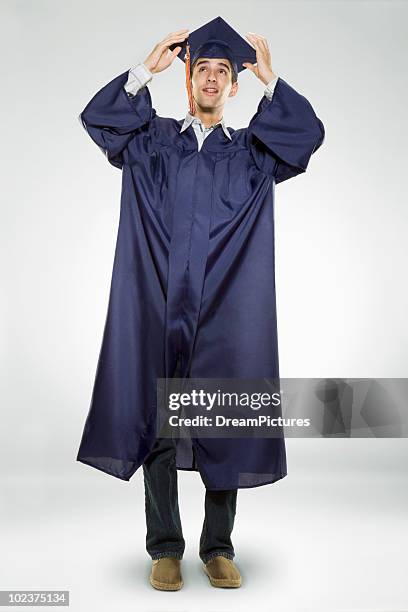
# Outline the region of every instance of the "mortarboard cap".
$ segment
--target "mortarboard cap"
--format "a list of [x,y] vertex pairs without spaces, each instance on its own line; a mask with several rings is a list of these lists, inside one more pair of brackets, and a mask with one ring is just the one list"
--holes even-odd
[[246,69],[242,64],[245,62],[256,63],[256,52],[254,48],[224,20],[219,16],[205,24],[196,30],[190,33],[186,40],[181,43],[175,43],[169,46],[169,50],[174,50],[178,46],[182,46],[178,56],[181,60],[185,62],[186,74],[186,85],[188,93],[190,109],[191,114],[195,114],[195,106],[192,94],[191,79],[191,67],[198,57],[215,58],[225,58],[229,60],[236,74]]

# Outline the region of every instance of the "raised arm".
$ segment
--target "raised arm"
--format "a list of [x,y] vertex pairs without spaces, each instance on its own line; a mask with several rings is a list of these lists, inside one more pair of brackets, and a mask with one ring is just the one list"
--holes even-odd
[[[322,145],[325,135],[325,130],[322,122],[316,115],[309,101],[295,90],[284,80],[273,73],[271,65],[271,60],[268,44],[265,38],[251,34],[248,38],[255,46],[257,54],[257,61],[256,65],[244,63],[264,84],[268,83],[265,95],[260,102],[256,113],[251,120],[247,130],[247,143],[256,164],[263,172],[273,175],[277,184],[306,171],[311,155]],[[268,95],[267,90],[273,88],[272,96]]]
[[99,147],[112,165],[121,169],[123,165],[123,152],[130,140],[138,129],[149,123],[157,113],[152,106],[150,93],[147,87],[140,89],[139,95],[129,95],[125,89],[129,76],[128,70],[115,78],[96,93],[79,116],[80,121],[91,138]]
[[148,129],[157,112],[153,109],[149,88],[144,86],[151,80],[154,73],[160,72],[169,66],[182,48],[177,46],[172,52],[168,49],[169,45],[184,40],[186,36],[186,29],[170,34],[163,40],[156,45],[145,61],[116,77],[96,93],[78,117],[81,123],[94,142],[98,145],[111,164],[120,169],[123,167],[123,154],[130,140],[144,128]]

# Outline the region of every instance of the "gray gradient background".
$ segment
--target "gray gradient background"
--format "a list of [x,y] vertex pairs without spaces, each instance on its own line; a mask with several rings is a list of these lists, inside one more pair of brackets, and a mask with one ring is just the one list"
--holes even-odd
[[[144,494],[141,469],[128,484],[74,461],[90,400],[106,312],[119,216],[121,173],[109,164],[78,122],[76,117],[99,87],[147,56],[154,44],[170,32],[187,26],[191,31],[219,14],[243,34],[250,30],[268,37],[275,72],[308,98],[326,127],[326,142],[311,160],[307,173],[276,187],[276,273],[281,375],[287,377],[407,377],[408,342],[406,320],[407,214],[406,190],[407,96],[406,64],[408,3],[404,2],[194,2],[2,1],[0,6],[2,75],[1,88],[3,303],[1,450],[1,589],[70,589],[72,610],[220,611],[245,610],[408,610],[407,563],[408,458],[407,439],[288,440],[288,477],[274,485],[239,491],[233,540],[243,579],[241,590],[212,589],[200,566],[198,543],[203,517],[204,488],[197,473],[179,472],[180,507],[187,546],[183,568],[185,586],[179,593],[159,593],[147,583],[151,562],[145,550]],[[183,64],[177,58],[169,70],[155,76],[150,86],[157,114],[182,118],[186,111]],[[239,94],[225,106],[226,124],[238,128],[247,125],[263,93],[263,85],[252,73],[241,74]]]

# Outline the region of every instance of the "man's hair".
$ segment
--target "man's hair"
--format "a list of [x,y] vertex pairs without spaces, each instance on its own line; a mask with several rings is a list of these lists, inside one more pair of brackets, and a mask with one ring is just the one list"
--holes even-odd
[[[231,68],[231,72],[232,84],[233,84],[238,81],[238,76],[236,72],[231,64],[231,62],[229,62],[230,68]],[[190,68],[190,77],[192,77],[193,72],[195,65],[199,58],[197,58]]]

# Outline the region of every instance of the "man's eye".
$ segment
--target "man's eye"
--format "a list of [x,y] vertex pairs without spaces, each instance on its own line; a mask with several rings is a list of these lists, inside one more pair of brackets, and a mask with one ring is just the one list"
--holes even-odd
[[[201,71],[206,69],[206,67],[202,67],[198,70]],[[226,73],[225,69],[220,69],[220,72]]]

